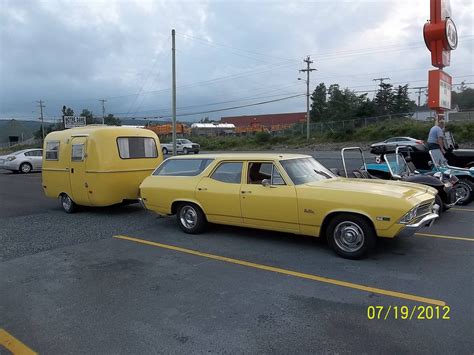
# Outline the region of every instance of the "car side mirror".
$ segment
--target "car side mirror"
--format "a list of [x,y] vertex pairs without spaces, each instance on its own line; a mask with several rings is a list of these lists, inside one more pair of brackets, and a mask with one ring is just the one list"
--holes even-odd
[[411,162],[412,160],[410,156],[406,156],[405,159],[406,162]]
[[270,187],[271,183],[270,179],[263,179],[261,183],[262,185],[262,186],[266,187]]
[[430,167],[434,166],[433,165],[432,161],[428,161],[428,166]]

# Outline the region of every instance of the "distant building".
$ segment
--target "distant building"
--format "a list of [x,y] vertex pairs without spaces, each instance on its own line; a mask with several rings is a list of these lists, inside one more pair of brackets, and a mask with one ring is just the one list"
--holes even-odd
[[238,127],[246,127],[254,125],[258,125],[266,127],[269,130],[271,130],[272,126],[289,126],[298,123],[306,122],[306,112],[297,112],[295,113],[284,113],[272,114],[241,116],[236,116],[222,117],[221,120],[222,123],[231,123]]
[[193,123],[191,126],[191,134],[195,136],[214,136],[231,135],[235,134],[235,125],[230,123]]

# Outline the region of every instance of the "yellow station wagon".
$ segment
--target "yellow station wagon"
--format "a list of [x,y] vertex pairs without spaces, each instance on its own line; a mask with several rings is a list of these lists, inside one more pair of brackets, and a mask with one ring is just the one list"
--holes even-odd
[[140,186],[140,194],[145,207],[161,215],[176,215],[179,226],[185,233],[200,233],[208,222],[279,231],[305,235],[326,237],[334,251],[341,256],[354,259],[362,257],[375,245],[376,237],[392,238],[402,234],[411,234],[420,228],[431,224],[438,216],[434,202],[436,190],[426,186],[411,183],[339,178],[310,156],[290,154],[212,154],[195,157],[173,157],[163,162]]

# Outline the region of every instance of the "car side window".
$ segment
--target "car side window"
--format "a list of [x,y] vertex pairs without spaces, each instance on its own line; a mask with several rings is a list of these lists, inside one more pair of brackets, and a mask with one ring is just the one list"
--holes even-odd
[[34,153],[33,151],[28,151],[30,152],[25,152],[24,155],[27,156],[34,156],[33,152]]
[[171,158],[164,161],[153,173],[153,175],[158,176],[194,176],[198,175],[211,163],[213,159],[173,159]]
[[286,184],[280,173],[275,165],[273,165],[272,168],[272,174],[271,181],[271,185],[286,185]]
[[261,184],[264,179],[270,180],[272,185],[286,185],[280,173],[277,168],[273,163],[267,162],[250,162],[249,165],[247,177],[247,184]]
[[36,150],[33,152],[33,156],[40,157],[42,156],[42,150]]
[[220,164],[210,177],[212,179],[226,183],[230,183],[239,184],[241,183],[242,168],[243,164],[242,162],[225,162]]

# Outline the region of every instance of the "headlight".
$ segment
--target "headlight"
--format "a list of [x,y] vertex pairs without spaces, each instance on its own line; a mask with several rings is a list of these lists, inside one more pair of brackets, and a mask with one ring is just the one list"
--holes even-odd
[[7,157],[6,160],[11,161],[15,160],[17,158],[14,156],[9,156],[11,157]]
[[412,209],[400,219],[399,223],[403,224],[407,224],[416,217],[417,213],[418,206],[417,206]]

